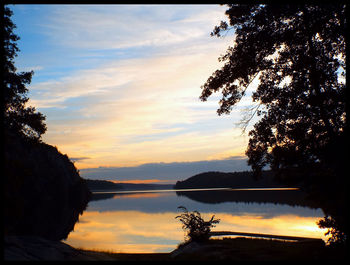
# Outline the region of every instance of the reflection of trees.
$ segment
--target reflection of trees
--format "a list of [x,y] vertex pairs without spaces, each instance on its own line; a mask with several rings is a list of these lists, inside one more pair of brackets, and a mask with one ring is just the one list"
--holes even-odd
[[[313,177],[318,179],[318,182],[311,187],[308,192],[313,200],[318,201],[325,214],[325,218],[319,220],[318,225],[322,228],[327,228],[330,236],[329,243],[343,243],[348,244],[349,223],[348,222],[348,208],[347,203],[348,199],[348,195],[346,179],[347,175],[345,170],[346,162],[344,157],[343,159],[334,164],[338,171],[336,175],[334,173],[327,171],[321,171],[315,172]],[[329,175],[333,177],[333,181],[327,181]],[[341,151],[341,147],[335,145],[334,149],[338,147]]]
[[115,194],[113,193],[93,193],[91,197],[90,201],[95,201],[104,200],[111,199],[113,198]]
[[56,148],[42,142],[41,135],[46,132],[45,116],[32,107],[28,107],[28,89],[25,85],[30,84],[33,72],[22,72],[18,73],[14,63],[19,50],[16,43],[19,38],[12,30],[17,26],[11,21],[12,11],[6,6],[4,12],[4,17],[2,25],[4,41],[4,60],[2,93],[4,97],[3,119],[4,159],[4,169],[2,173],[4,189],[4,235],[35,235],[54,240],[58,240],[66,238],[79,218],[79,216],[86,207],[90,192],[73,164],[66,155],[61,154]]
[[179,196],[184,196],[195,201],[212,204],[220,203],[225,202],[240,202],[255,203],[253,202],[263,203],[286,204],[292,206],[304,206],[312,208],[317,208],[320,206],[318,204],[306,198],[306,194],[304,192],[297,190],[280,191],[276,190],[273,191],[269,190],[249,190],[231,191],[221,190],[219,191],[214,190],[210,191],[178,191],[175,193]]
[[60,153],[55,147],[42,143],[33,143],[14,137],[7,136],[5,147],[4,187],[4,197],[5,201],[4,214],[4,225],[5,235],[35,235],[54,240],[60,240],[66,238],[78,220],[80,215],[86,208],[90,193],[84,181],[79,175],[74,165],[67,156]]

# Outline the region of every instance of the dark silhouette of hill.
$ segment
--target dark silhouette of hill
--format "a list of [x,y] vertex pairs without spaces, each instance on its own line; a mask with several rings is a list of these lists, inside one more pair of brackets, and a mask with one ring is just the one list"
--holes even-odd
[[38,236],[52,240],[60,240],[66,238],[78,220],[80,214],[84,211],[91,196],[91,193],[86,185],[85,180],[80,177],[78,172],[74,165],[67,156],[60,153],[57,148],[42,142],[29,141],[7,133],[4,148],[5,159],[4,168],[4,198],[5,202],[4,209],[4,235],[25,235]]
[[[204,203],[240,202],[254,203],[252,202],[264,203],[285,204],[293,206],[299,205],[314,208],[318,208],[319,206],[316,202],[309,200],[306,193],[300,190],[251,190],[229,191],[222,190],[218,191],[212,190],[214,191],[198,191],[194,192],[178,191],[175,193],[179,196],[184,196],[196,201]],[[188,189],[211,188],[284,188],[288,185],[275,180],[273,171],[263,171],[260,179],[254,179],[252,171],[244,171],[242,172],[225,173],[223,172],[207,172],[198,174],[183,181],[178,181],[174,187],[176,189]]]
[[117,184],[110,181],[104,180],[96,180],[86,179],[86,183],[90,190],[92,191],[109,190],[118,190],[124,188],[119,184]]
[[34,71],[18,72],[15,63],[15,58],[20,50],[16,42],[21,38],[13,31],[16,27],[11,18],[13,13],[6,5],[3,10],[4,16],[1,24],[4,40],[2,81],[2,123],[3,127],[2,134],[4,157],[4,171],[2,172],[4,188],[4,236],[13,235],[23,235],[38,236],[52,240],[60,240],[66,238],[86,206],[91,194],[83,179],[79,175],[78,171],[66,155],[61,154],[56,147],[43,143],[41,137],[46,132],[45,115],[36,111],[35,107],[28,106],[28,86],[31,82]]
[[123,190],[133,191],[134,190],[154,190],[169,189],[173,189],[174,185],[172,184],[144,184],[126,183],[121,183],[120,185],[122,186]]
[[274,179],[274,175],[272,171],[263,171],[261,177],[257,180],[253,178],[253,173],[250,171],[244,171],[242,172],[225,173],[223,172],[207,172],[198,174],[187,179],[182,181],[177,181],[174,187],[176,189],[201,188],[255,188],[278,187],[286,187],[286,185],[275,180]]

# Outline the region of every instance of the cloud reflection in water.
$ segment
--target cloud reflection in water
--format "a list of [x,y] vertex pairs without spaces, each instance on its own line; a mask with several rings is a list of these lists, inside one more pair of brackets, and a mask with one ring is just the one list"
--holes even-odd
[[95,201],[91,201],[87,209],[83,214],[66,241],[70,245],[87,249],[104,250],[116,252],[139,253],[170,252],[180,243],[184,240],[184,232],[181,227],[181,223],[174,217],[179,214],[177,207],[184,204],[190,211],[195,210],[200,211],[204,219],[209,219],[213,214],[221,220],[213,230],[272,234],[319,238],[324,239],[325,230],[319,229],[316,223],[323,215],[322,209],[313,209],[305,207],[265,203],[226,202],[214,204],[207,204],[191,200],[182,196],[176,196],[175,192],[152,193],[141,193],[117,194],[112,195],[111,199]]

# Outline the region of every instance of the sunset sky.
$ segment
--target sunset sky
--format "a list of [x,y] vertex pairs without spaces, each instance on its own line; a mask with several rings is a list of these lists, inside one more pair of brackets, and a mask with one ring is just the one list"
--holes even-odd
[[28,87],[30,100],[29,104],[45,115],[48,129],[42,140],[54,146],[75,161],[76,167],[83,173],[98,168],[119,168],[138,167],[144,164],[180,164],[204,161],[244,161],[244,153],[248,140],[248,134],[242,134],[242,129],[236,125],[242,117],[244,109],[252,104],[249,97],[245,99],[228,115],[218,116],[216,112],[221,94],[214,95],[206,102],[200,102],[201,87],[212,73],[221,66],[218,59],[233,42],[234,36],[232,32],[223,38],[211,37],[210,33],[221,20],[226,20],[224,13],[227,7],[218,5],[9,5],[14,12],[12,19],[17,26],[15,33],[22,38],[18,41],[19,53],[15,63],[19,71],[35,71],[32,82]]

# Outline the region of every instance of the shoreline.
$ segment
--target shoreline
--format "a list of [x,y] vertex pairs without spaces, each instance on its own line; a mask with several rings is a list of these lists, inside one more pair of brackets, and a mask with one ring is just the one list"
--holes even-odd
[[84,249],[78,250],[89,256],[97,259],[94,260],[109,260],[132,261],[180,261],[185,260],[202,261],[219,260],[242,261],[258,261],[291,260],[295,261],[316,260],[344,260],[346,256],[346,252],[341,250],[332,248],[317,240],[292,242],[279,240],[256,238],[237,237],[236,238],[211,239],[205,243],[189,242],[182,242],[174,251],[167,253],[119,253],[99,251]]
[[328,246],[318,240],[292,242],[272,239],[252,238],[241,237],[233,238],[211,239],[205,242],[200,243],[194,242],[185,242],[178,245],[173,251],[166,253],[122,253],[75,248],[63,242],[52,241],[33,236],[5,236],[4,260],[12,261],[33,260],[61,260],[68,261],[72,260],[77,261],[81,260],[94,261],[114,260],[131,261],[166,261],[189,260],[223,260],[256,261],[283,260],[341,260],[345,259],[347,254],[346,250]]

